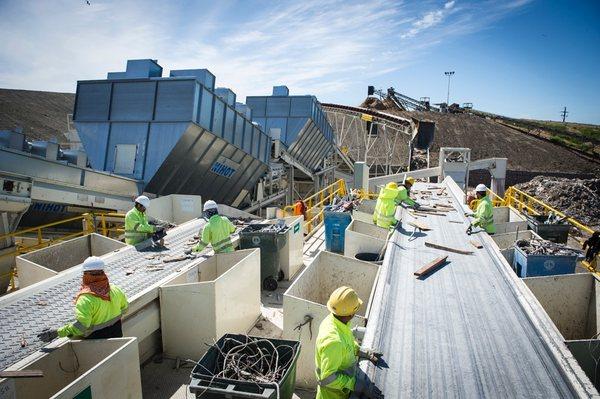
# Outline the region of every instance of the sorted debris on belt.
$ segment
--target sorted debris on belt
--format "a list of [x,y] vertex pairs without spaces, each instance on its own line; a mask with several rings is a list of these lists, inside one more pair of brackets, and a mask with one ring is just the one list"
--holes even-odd
[[436,259],[427,264],[418,270],[414,272],[414,275],[420,277],[424,276],[434,271],[446,263],[448,256],[444,256]]
[[[272,383],[281,381],[285,373],[295,358],[294,349],[287,345],[276,345],[267,339],[263,339],[246,336],[245,342],[232,338],[227,338],[223,346],[225,348],[231,348],[225,351],[216,345],[212,345],[218,352],[217,366],[213,374],[213,377],[261,383]],[[279,357],[280,351],[279,346],[283,346],[292,350],[292,355],[288,357],[287,362],[283,362]]]
[[469,241],[475,248],[479,249],[484,248],[482,247],[484,246],[476,241],[472,240]]
[[424,231],[428,231],[432,229],[427,225],[419,222],[413,221],[410,222],[408,222],[409,225],[416,228]]
[[519,247],[524,253],[531,255],[544,255],[567,256],[583,256],[583,251],[572,248],[564,244],[555,243],[551,241],[535,239],[528,240],[523,239],[515,241],[515,246]]
[[469,251],[448,247],[430,242],[425,242],[425,246],[438,249],[461,254],[469,255],[473,253],[472,251]]

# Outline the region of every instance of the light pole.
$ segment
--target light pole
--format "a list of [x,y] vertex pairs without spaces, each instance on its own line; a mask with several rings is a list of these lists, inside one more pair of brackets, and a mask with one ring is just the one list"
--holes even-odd
[[446,103],[448,107],[449,105],[449,100],[450,82],[451,76],[454,75],[455,72],[453,71],[449,71],[445,72],[445,75],[448,76],[448,86],[447,97],[447,101]]

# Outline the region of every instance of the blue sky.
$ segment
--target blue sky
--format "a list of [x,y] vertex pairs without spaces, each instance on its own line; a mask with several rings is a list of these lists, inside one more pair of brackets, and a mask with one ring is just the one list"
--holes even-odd
[[127,58],[156,58],[165,70],[207,67],[217,76],[217,86],[231,87],[241,100],[247,95],[269,94],[272,85],[287,84],[293,94],[315,94],[320,101],[356,105],[364,99],[368,84],[384,89],[391,86],[412,97],[430,96],[433,102],[445,101],[447,81],[443,73],[448,70],[456,71],[451,84],[450,102],[472,102],[477,109],[518,117],[557,120],[563,105],[568,107],[572,121],[600,124],[600,1],[489,0],[399,1],[308,0],[298,1],[251,0],[239,1],[155,1],[151,0],[111,1],[56,1],[0,0],[0,34],[4,39],[0,49],[0,87],[74,92],[76,80],[105,78],[107,71],[123,71]]

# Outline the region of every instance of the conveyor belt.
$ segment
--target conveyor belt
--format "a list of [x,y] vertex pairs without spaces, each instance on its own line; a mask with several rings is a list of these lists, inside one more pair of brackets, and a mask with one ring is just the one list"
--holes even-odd
[[[46,327],[56,328],[74,320],[73,307],[73,299],[81,284],[81,274],[77,273],[72,277],[67,279],[54,278],[56,283],[37,291],[33,286],[25,288],[32,293],[12,301],[10,295],[2,299],[0,309],[0,371],[29,355],[44,346],[44,343],[38,340],[36,334]],[[190,259],[162,264],[163,270],[147,271],[146,266],[154,261],[145,258],[154,251],[150,249],[138,252],[134,247],[127,247],[105,258],[107,265],[106,272],[111,282],[119,286],[129,298],[141,292],[169,275],[194,261]],[[170,230],[165,238],[165,245],[169,250],[161,252],[166,256],[182,253],[185,242],[198,232],[205,222],[203,219],[198,219]],[[134,274],[126,276],[125,270],[135,268]],[[22,348],[20,344],[23,338],[27,341],[27,346]],[[46,302],[47,306],[40,306],[39,302]],[[17,292],[13,295],[23,294],[23,292]]]
[[[574,360],[551,321],[524,285],[500,258],[498,252],[491,247],[489,238],[478,234],[469,237],[464,233],[468,223],[459,210],[444,216],[429,216],[417,219],[433,228],[409,240],[413,230],[405,223],[413,218],[405,213],[403,225],[409,230],[395,231],[388,246],[372,303],[364,345],[382,351],[389,368],[376,368],[366,362],[361,362],[361,368],[383,392],[386,398],[409,397],[427,398],[450,397],[470,398],[493,397],[513,397],[560,398],[594,396],[598,393]],[[412,273],[432,260],[447,255],[449,263],[423,279],[417,279]],[[474,255],[463,255],[425,247],[425,240],[451,247],[473,251]],[[484,249],[476,249],[468,243],[469,238],[484,243]],[[450,195],[449,199],[460,210],[459,202]],[[463,224],[452,223],[448,220],[462,220]]]

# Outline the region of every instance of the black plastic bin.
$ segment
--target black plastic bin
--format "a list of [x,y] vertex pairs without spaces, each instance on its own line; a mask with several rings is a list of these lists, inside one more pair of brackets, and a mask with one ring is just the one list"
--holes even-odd
[[[214,344],[225,353],[237,344],[232,339],[247,343],[249,338],[269,341],[277,348],[280,361],[284,364],[289,363],[281,379],[277,384],[279,388],[279,395],[277,395],[277,388],[276,384],[260,383],[222,378],[217,378],[213,376],[217,371],[218,363],[223,357],[215,347],[211,347],[192,370],[189,390],[199,398],[215,399],[219,398],[246,399],[250,398],[255,399],[291,399],[295,390],[296,368],[300,350],[300,343],[296,341],[256,337],[249,337],[245,335],[233,334],[226,334]],[[258,344],[262,350],[274,350],[268,343],[264,342]]]
[[278,285],[277,281],[283,279],[282,273],[280,267],[280,251],[285,245],[287,241],[287,230],[289,230],[289,226],[278,232],[272,231],[259,231],[266,227],[274,227],[270,224],[251,224],[242,230],[239,235],[240,239],[240,249],[260,248],[261,277],[262,285],[265,290],[273,291],[277,289]]
[[568,240],[568,235],[572,226],[566,222],[555,224],[547,224],[543,223],[548,219],[548,216],[543,215],[527,216],[529,228],[539,235],[541,237],[552,242],[566,244]]

